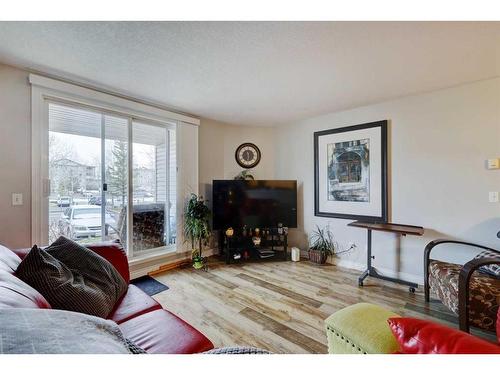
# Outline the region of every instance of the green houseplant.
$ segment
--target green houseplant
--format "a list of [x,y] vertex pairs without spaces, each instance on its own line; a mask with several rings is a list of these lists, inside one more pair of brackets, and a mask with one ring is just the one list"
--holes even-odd
[[310,238],[309,259],[313,262],[319,264],[325,264],[328,256],[335,254],[338,249],[338,245],[334,239],[334,237],[328,226],[321,228],[316,224],[316,229],[311,233]]
[[[191,196],[186,205],[184,223],[184,233],[185,241],[191,240],[191,242],[193,257],[193,267],[199,269],[203,267],[202,247],[204,242],[206,243],[211,234],[210,229],[210,210],[205,201],[202,197],[192,193]],[[194,248],[197,244],[198,249]]]

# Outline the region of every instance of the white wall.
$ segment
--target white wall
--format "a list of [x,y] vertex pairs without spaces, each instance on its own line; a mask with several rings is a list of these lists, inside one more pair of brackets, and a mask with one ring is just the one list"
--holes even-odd
[[199,167],[200,175],[199,179],[200,187],[199,191],[205,198],[211,200],[212,191],[211,188],[212,180],[217,179],[232,179],[244,169],[239,166],[235,159],[235,151],[239,145],[246,142],[250,142],[256,144],[261,151],[261,160],[259,164],[251,170],[253,175],[257,179],[273,179],[275,176],[274,130],[270,127],[249,127],[237,126],[206,119],[201,119],[201,123],[199,129],[199,142],[200,146],[199,159]]
[[[28,83],[28,72],[0,64],[0,243],[12,248],[27,247],[31,246],[30,240],[31,232],[31,138],[31,104],[30,87]],[[18,192],[23,194],[23,206],[12,206],[11,197],[12,192]]]
[[[392,222],[425,226],[426,234],[422,237],[404,237],[399,244],[395,235],[378,232],[373,235],[373,252],[376,257],[374,264],[388,273],[392,270],[399,271],[403,277],[421,281],[423,272],[423,248],[428,241],[442,237],[453,237],[480,243],[500,249],[500,241],[495,235],[500,229],[500,204],[488,203],[488,191],[500,191],[500,170],[485,170],[485,159],[500,157],[500,78],[409,97],[309,119],[275,128],[276,154],[275,170],[277,179],[297,179],[299,183],[299,228],[293,232],[291,241],[304,249],[308,246],[306,236],[318,223],[321,227],[329,222],[341,246],[346,247],[350,241],[357,243],[358,250],[341,257],[340,263],[360,269],[366,262],[366,231],[345,226],[349,220],[314,217],[313,132],[328,129],[385,119],[389,120],[390,185]],[[471,254],[457,248],[440,250],[438,254],[444,255],[447,259],[466,260]],[[400,257],[397,249],[401,245]]]

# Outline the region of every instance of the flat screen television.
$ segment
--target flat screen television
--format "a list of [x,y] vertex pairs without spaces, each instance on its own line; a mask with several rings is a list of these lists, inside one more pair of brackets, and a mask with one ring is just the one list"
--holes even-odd
[[297,228],[297,182],[293,180],[213,180],[213,229],[224,230],[230,227],[239,229],[246,225],[249,228],[275,228],[281,223],[284,227]]

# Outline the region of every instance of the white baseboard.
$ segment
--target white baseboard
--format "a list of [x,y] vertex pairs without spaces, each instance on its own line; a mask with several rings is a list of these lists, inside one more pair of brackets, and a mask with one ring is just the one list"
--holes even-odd
[[[132,279],[146,275],[150,272],[156,271],[162,266],[174,263],[183,260],[190,259],[192,253],[189,252],[173,254],[167,259],[162,259],[155,262],[146,264],[142,266],[139,265],[130,271],[131,279]],[[423,285],[423,277],[418,275],[401,272],[396,272],[393,270],[377,267],[378,272],[385,276],[401,279]],[[331,263],[341,267],[362,272],[366,269],[366,264],[351,261],[351,260],[339,258],[329,259],[329,263]],[[214,249],[207,249],[203,251],[203,256],[210,256],[217,254],[218,250]],[[307,251],[301,251],[301,258],[307,258]]]
[[[385,268],[376,267],[380,274],[388,277],[397,278],[422,285],[423,285],[423,276],[402,272],[397,272],[393,270]],[[332,263],[340,267],[356,270],[363,272],[366,268],[366,264],[355,262],[345,259],[338,258],[334,258]]]
[[[381,267],[376,267],[380,274],[388,277],[397,278],[419,284],[419,285],[423,285],[423,276],[419,276],[419,275],[401,272],[397,272],[393,270]],[[336,265],[340,267],[347,268],[352,270],[356,270],[362,272],[366,270],[366,263],[361,263],[346,259],[335,257],[333,258],[329,257],[328,262]],[[301,257],[308,258],[308,250],[301,250]]]
[[[178,253],[170,254],[166,257],[155,261],[142,264],[134,265],[130,270],[130,279],[134,279],[146,275],[150,272],[157,271],[160,267],[181,261],[191,259],[191,252],[184,252],[182,253]],[[214,249],[205,249],[203,252],[203,256],[211,256],[215,253]]]

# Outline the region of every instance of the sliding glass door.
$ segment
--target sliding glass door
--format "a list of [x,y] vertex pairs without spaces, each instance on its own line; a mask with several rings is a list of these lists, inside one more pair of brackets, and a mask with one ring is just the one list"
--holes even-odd
[[114,113],[48,101],[48,176],[50,183],[47,206],[48,225],[47,232],[48,243],[62,235],[84,244],[101,241],[118,240],[127,248],[130,257],[144,256],[172,248],[176,241],[175,204],[176,198],[175,125],[142,120]]
[[104,160],[103,167],[101,173],[103,182],[101,195],[102,221],[102,228],[104,228],[104,240],[113,240],[118,239],[126,247],[128,246],[127,229],[128,219],[127,206],[128,208],[129,164],[129,145],[128,118],[106,115],[103,118],[102,141]]
[[169,187],[168,183],[169,147],[169,131],[163,127],[136,121],[132,124],[133,151],[132,155],[133,165],[133,206],[133,238],[136,254],[145,253],[159,247],[165,246],[171,242],[169,223],[171,222],[169,215],[168,193]]
[[80,242],[89,242],[86,240],[100,239],[102,222],[101,215],[101,191],[102,181],[100,172],[102,163],[101,142],[102,115],[96,112],[72,107],[49,103],[49,117],[48,168],[50,183],[50,193],[48,199],[49,230],[48,237],[50,243],[62,235]]

